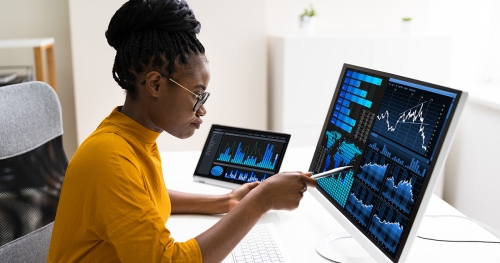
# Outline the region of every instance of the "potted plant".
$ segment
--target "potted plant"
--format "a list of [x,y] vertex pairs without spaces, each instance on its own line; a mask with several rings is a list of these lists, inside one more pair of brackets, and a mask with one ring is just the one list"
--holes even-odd
[[412,19],[411,17],[402,17],[401,22],[401,34],[405,35],[409,35],[411,27],[410,27]]
[[300,28],[302,33],[307,35],[311,35],[314,34],[316,26],[316,12],[311,4],[310,9],[306,8],[305,8],[304,12],[300,15]]

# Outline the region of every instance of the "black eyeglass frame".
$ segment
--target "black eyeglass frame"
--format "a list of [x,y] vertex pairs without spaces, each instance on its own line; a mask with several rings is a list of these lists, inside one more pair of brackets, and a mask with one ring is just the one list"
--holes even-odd
[[[200,95],[196,94],[182,85],[175,81],[169,77],[161,73],[159,73],[161,76],[166,78],[177,85],[195,96],[197,99],[196,103],[194,105],[192,110],[195,112],[199,110],[205,103],[210,95],[210,93],[205,91],[201,94]],[[140,85],[144,85],[146,81],[147,80],[143,80],[141,83],[140,81]]]

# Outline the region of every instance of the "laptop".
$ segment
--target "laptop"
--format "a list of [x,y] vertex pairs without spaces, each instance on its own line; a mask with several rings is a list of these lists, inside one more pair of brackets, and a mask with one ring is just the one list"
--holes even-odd
[[232,189],[236,188],[242,184],[257,181],[263,181],[279,172],[291,135],[289,134],[267,131],[226,126],[214,124],[210,130],[194,173],[193,177],[194,181],[210,184]]

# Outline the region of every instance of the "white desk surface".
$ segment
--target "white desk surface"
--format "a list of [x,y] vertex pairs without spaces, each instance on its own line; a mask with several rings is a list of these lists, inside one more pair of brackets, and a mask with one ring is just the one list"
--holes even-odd
[[[259,223],[274,223],[278,233],[294,262],[332,262],[318,255],[314,249],[315,243],[330,233],[344,231],[331,215],[321,206],[317,202],[314,197],[306,192],[298,208],[293,211],[270,211],[261,218]],[[408,262],[500,262],[500,244],[474,243],[455,243],[428,241],[417,238],[411,251]],[[162,152],[163,170],[167,188],[175,190],[194,193],[221,194],[229,192],[229,189],[193,182],[192,176],[200,155],[200,151],[186,151],[184,152]],[[499,241],[496,237],[471,221],[457,218],[433,218],[425,217],[417,235],[438,239],[461,240],[478,240]],[[223,215],[206,216],[202,215],[173,215],[166,224],[176,241],[183,241],[196,236],[206,230],[218,221]],[[282,166],[282,171],[307,171],[313,154],[313,148],[289,148]],[[438,197],[434,195],[427,209],[427,215],[464,215]],[[223,262],[233,262],[229,255]]]

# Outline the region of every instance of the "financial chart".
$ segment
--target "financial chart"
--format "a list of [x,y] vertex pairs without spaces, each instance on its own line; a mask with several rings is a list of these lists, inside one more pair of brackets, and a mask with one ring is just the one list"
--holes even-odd
[[274,171],[282,148],[282,143],[272,143],[265,141],[257,141],[242,137],[229,136],[225,136],[222,141],[218,153],[217,161],[235,164],[244,166],[253,167]]
[[346,204],[346,211],[358,222],[365,227],[368,224],[373,210],[374,204],[376,204],[376,195],[371,191],[367,188],[359,184],[355,184],[353,187]]
[[400,246],[401,241],[410,229],[418,199],[424,186],[425,179],[429,174],[434,156],[455,99],[456,95],[423,85],[399,79],[374,75],[367,72],[346,69],[331,104],[330,115],[326,120],[322,135],[311,164],[311,172],[322,172],[341,166],[352,165],[353,169],[335,176],[318,179],[319,190],[335,205],[362,231],[388,255],[394,258]]
[[419,176],[404,168],[395,163],[392,163],[390,168],[389,174],[385,182],[381,193],[384,198],[393,204],[401,211],[406,214],[409,214],[413,206],[421,188],[423,179]]
[[384,202],[379,202],[378,208],[374,211],[369,227],[370,234],[383,244],[384,246],[392,252],[395,252],[400,240],[401,236],[406,225],[408,220],[399,213],[398,213]]
[[375,121],[373,131],[384,137],[397,142],[403,146],[427,158],[433,151],[436,140],[441,132],[443,121],[447,114],[450,104],[451,98],[440,96],[421,90],[410,87],[401,83],[389,82],[388,87]]
[[241,184],[249,182],[263,181],[277,173],[278,173],[290,138],[290,134],[279,133],[268,131],[264,131],[217,125],[212,125],[210,132],[194,175],[219,181]]
[[267,178],[268,174],[266,173],[261,173],[254,171],[250,171],[245,169],[237,168],[228,168],[225,173],[224,176],[225,178],[246,182],[263,181]]

